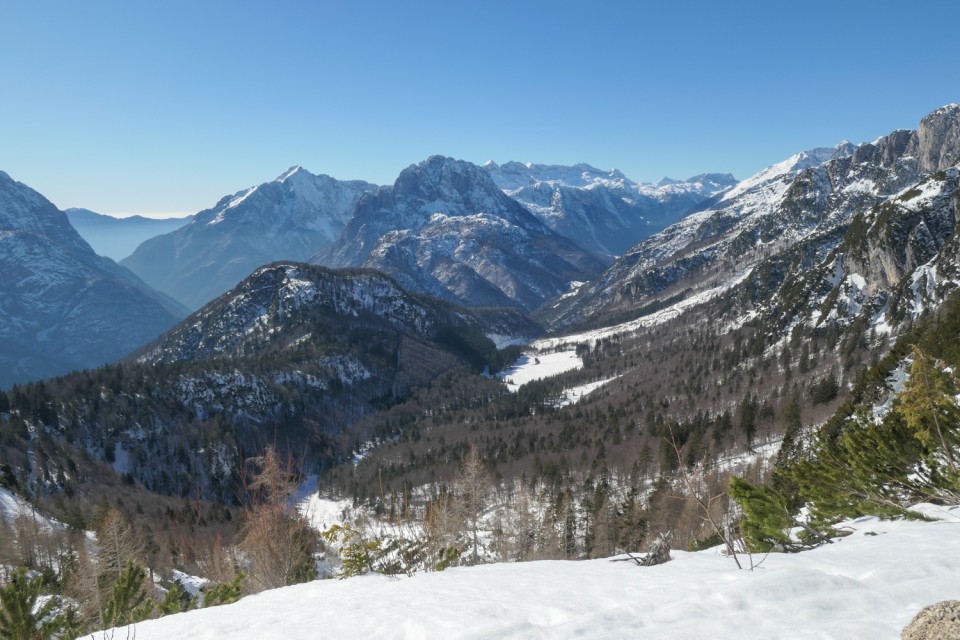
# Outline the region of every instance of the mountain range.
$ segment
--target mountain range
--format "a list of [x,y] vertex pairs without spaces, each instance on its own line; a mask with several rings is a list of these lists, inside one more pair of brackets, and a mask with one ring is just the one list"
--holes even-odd
[[258,267],[276,260],[304,260],[338,238],[361,195],[376,190],[374,185],[360,181],[340,181],[325,175],[314,175],[296,165],[274,180],[224,197],[214,207],[197,213],[188,224],[172,232],[149,239],[121,262],[151,286],[175,298],[191,309],[197,308],[234,286]]
[[[778,316],[783,326],[800,320],[820,326],[832,310],[847,320],[869,309],[871,326],[903,318],[903,305],[918,313],[931,295],[935,306],[953,287],[956,252],[950,250],[955,224],[956,162],[959,150],[960,105],[947,105],[922,119],[916,131],[898,130],[869,143],[802,152],[738,184],[708,208],[687,217],[637,245],[614,263],[603,275],[546,311],[541,319],[554,326],[608,323],[642,315],[642,309],[686,299],[738,283],[751,312]],[[858,300],[839,310],[831,307],[851,299]],[[916,289],[919,278],[928,284]]]
[[338,242],[315,256],[312,261],[336,267],[365,267],[381,270],[396,278],[407,289],[428,293],[469,306],[510,306],[532,310],[547,300],[568,290],[571,282],[587,280],[603,268],[601,262],[570,240],[554,232],[513,199],[505,194],[483,169],[473,164],[435,155],[404,170],[393,185],[361,199]]
[[[960,105],[947,105],[922,118],[916,130],[895,130],[869,143],[804,150],[738,183],[719,173],[643,186],[586,165],[477,165],[437,155],[407,167],[392,185],[345,184],[295,167],[276,180],[229,196],[176,231],[148,240],[130,257],[177,271],[178,250],[187,258],[180,291],[193,290],[196,311],[176,325],[177,306],[109,259],[97,256],[44,197],[0,173],[0,264],[10,274],[0,310],[3,366],[32,364],[16,350],[49,343],[51,350],[30,356],[55,362],[93,337],[109,335],[114,349],[135,324],[143,333],[120,361],[0,392],[0,482],[89,523],[99,494],[179,544],[194,535],[176,533],[218,519],[209,552],[223,554],[228,515],[265,451],[275,450],[318,478],[318,487],[400,528],[421,531],[436,557],[408,553],[409,571],[482,561],[603,557],[644,544],[670,530],[677,548],[712,548],[723,532],[705,525],[704,515],[741,518],[730,506],[732,474],[764,486],[751,498],[775,511],[777,535],[787,533],[808,496],[859,517],[878,494],[886,509],[916,494],[915,474],[955,483],[939,471],[957,446],[955,391],[960,320]],[[940,437],[909,432],[916,407],[904,403],[914,369],[944,384],[935,399],[952,420]],[[283,258],[259,264],[231,285],[233,262],[264,260],[286,242],[317,265]],[[377,525],[362,531],[390,554],[412,549]],[[472,529],[452,515],[482,494],[497,501],[476,506]],[[843,482],[880,477],[863,501]],[[618,249],[610,234],[648,233],[632,246]],[[801,493],[828,480],[845,489],[836,495]],[[171,550],[170,566],[211,566]],[[889,462],[899,486],[883,481]],[[263,253],[243,251],[254,240]]]
[[628,250],[636,244],[703,205],[705,201],[734,186],[738,181],[729,174],[705,174],[680,181],[666,178],[655,184],[636,183],[616,170],[602,171],[586,164],[563,166],[511,162],[500,165],[489,161],[483,166],[499,187],[523,205],[555,232],[576,242],[595,256],[608,262]]

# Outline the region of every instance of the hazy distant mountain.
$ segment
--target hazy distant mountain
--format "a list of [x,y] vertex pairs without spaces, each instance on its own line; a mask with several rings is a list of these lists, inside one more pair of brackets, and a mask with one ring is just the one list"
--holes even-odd
[[729,174],[705,174],[681,181],[665,178],[656,184],[636,183],[617,170],[603,171],[586,164],[567,166],[510,162],[500,165],[489,161],[483,166],[497,185],[509,195],[520,202],[552,230],[572,240],[599,258],[609,261],[645,238],[665,228],[713,197],[736,184],[736,179]]
[[149,341],[175,324],[187,312],[183,307],[147,286],[133,274],[109,259],[98,256],[70,224],[66,215],[36,191],[0,172],[0,297],[0,388],[19,382],[64,373],[72,369],[91,367],[117,359]]
[[188,223],[194,216],[162,219],[152,219],[137,215],[124,218],[118,218],[101,214],[83,208],[71,208],[64,210],[71,224],[99,255],[106,256],[118,261],[128,256],[143,242],[155,236],[173,231]]
[[532,310],[548,299],[569,290],[571,282],[588,280],[602,270],[603,263],[572,241],[550,230],[524,207],[506,195],[480,166],[436,155],[401,172],[394,185],[362,197],[338,242],[315,257],[313,261],[336,267],[370,267],[391,274],[405,289],[427,293],[469,306],[516,306]]
[[197,213],[189,223],[175,231],[149,239],[121,262],[154,287],[195,309],[234,286],[258,267],[279,260],[304,260],[337,239],[361,195],[375,191],[376,186],[362,181],[340,181],[325,175],[314,175],[299,167],[293,167],[274,180],[222,198],[213,208]]

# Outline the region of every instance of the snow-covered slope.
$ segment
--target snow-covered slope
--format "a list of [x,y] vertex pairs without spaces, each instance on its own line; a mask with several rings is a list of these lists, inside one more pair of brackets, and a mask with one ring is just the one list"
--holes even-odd
[[174,231],[188,223],[193,216],[179,218],[153,219],[140,216],[132,216],[125,218],[118,218],[79,208],[71,208],[65,210],[70,223],[98,254],[118,261],[128,256],[143,242],[153,237]]
[[178,304],[150,288],[135,276],[109,259],[98,256],[73,228],[64,214],[37,192],[0,171],[0,299],[0,389],[19,382],[65,373],[72,369],[91,367],[117,359],[156,337],[185,315],[185,310]]
[[332,248],[317,255],[312,261],[335,267],[369,267],[387,272],[408,290],[424,292],[469,306],[510,306],[534,309],[547,299],[567,290],[571,281],[583,281],[600,272],[603,264],[571,241],[551,231],[522,206],[504,194],[481,167],[438,155],[404,170],[393,185],[361,199],[341,238]]
[[635,183],[616,170],[602,171],[585,164],[563,166],[510,162],[503,165],[489,162],[483,166],[498,186],[528,209],[551,229],[581,245],[599,258],[609,261],[643,239],[657,232],[735,184],[736,180],[728,174],[705,174],[682,181],[665,178],[656,184]]
[[[944,519],[938,522],[882,521],[867,517],[848,523],[849,536],[806,553],[753,556],[759,566],[753,571],[737,571],[732,561],[711,551],[692,553],[674,551],[671,563],[645,569],[628,562],[597,560],[574,562],[551,561],[458,568],[409,578],[372,575],[343,581],[325,580],[262,593],[230,605],[185,613],[139,624],[131,631],[140,640],[176,638],[281,639],[315,638],[320,630],[325,636],[369,638],[646,638],[740,640],[745,637],[770,639],[835,638],[893,640],[923,606],[942,600],[960,598],[960,534],[960,510],[924,505],[923,513]],[[107,633],[95,638],[118,637]]]
[[387,327],[426,339],[435,339],[442,330],[452,327],[474,328],[482,333],[510,335],[528,338],[539,332],[535,325],[515,311],[489,311],[478,314],[423,296],[407,293],[390,277],[371,270],[333,270],[322,267],[295,263],[277,263],[259,268],[235,288],[204,307],[139,355],[138,361],[152,363],[202,360],[211,358],[248,357],[267,351],[304,349],[312,343],[326,344],[333,341],[325,333],[334,326],[343,329],[345,325]]
[[375,185],[360,181],[340,181],[325,175],[314,175],[298,166],[290,169],[273,181],[252,187],[221,199],[214,207],[196,214],[191,222],[178,230],[148,240],[122,262],[151,285],[196,309],[236,284],[260,266],[278,260],[304,260],[332,242],[338,237],[361,195],[375,191]]

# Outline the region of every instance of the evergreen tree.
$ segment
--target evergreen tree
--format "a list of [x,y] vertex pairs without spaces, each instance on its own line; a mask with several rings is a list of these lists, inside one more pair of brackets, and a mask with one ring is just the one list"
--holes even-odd
[[153,610],[154,605],[146,589],[146,569],[128,559],[112,589],[110,598],[104,608],[103,623],[106,628],[129,625],[146,619]]
[[953,449],[960,445],[960,409],[955,400],[957,386],[954,379],[937,366],[935,362],[914,345],[910,376],[898,398],[897,409],[901,414],[914,435],[928,451],[939,450],[944,457],[950,473],[955,476],[958,470]]
[[230,583],[217,583],[207,588],[204,594],[203,603],[203,608],[233,603],[240,599],[243,593],[243,587],[246,576],[244,572],[238,572]]
[[158,613],[162,616],[183,612],[192,608],[195,602],[188,592],[184,589],[179,579],[175,580],[164,596],[163,600],[157,605]]
[[744,517],[741,523],[741,533],[751,551],[764,552],[778,548],[786,550],[795,548],[787,532],[794,524],[785,499],[772,487],[756,487],[739,477],[731,477],[728,492],[731,498],[738,503],[743,512]]
[[29,578],[25,568],[20,568],[13,575],[9,583],[0,588],[0,640],[45,640],[53,638],[76,637],[75,618],[71,609],[63,611],[61,598],[55,597],[48,598],[41,604],[37,605],[43,590],[43,580],[39,577]]

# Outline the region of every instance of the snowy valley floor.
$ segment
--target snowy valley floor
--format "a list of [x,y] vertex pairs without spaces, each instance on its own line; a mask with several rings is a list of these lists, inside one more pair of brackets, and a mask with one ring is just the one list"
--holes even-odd
[[853,534],[833,544],[799,554],[772,554],[753,572],[736,570],[733,561],[710,552],[673,552],[673,562],[645,569],[632,563],[603,560],[488,565],[399,578],[374,575],[340,581],[326,580],[258,594],[231,605],[171,616],[107,634],[106,638],[169,639],[302,639],[324,637],[351,638],[569,638],[734,639],[756,638],[893,639],[923,606],[945,599],[960,599],[960,507],[946,509],[924,505],[923,513],[943,519],[938,522],[882,521],[868,517],[849,523]]

